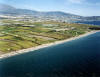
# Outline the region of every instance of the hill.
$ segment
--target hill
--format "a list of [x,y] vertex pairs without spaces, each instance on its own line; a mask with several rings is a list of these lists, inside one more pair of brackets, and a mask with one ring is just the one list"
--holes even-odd
[[60,21],[64,20],[68,22],[82,21],[100,21],[100,16],[94,16],[86,17],[78,15],[67,13],[59,11],[54,11],[46,12],[42,12],[33,10],[25,9],[19,9],[9,5],[4,4],[0,4],[0,15],[11,15],[12,17],[12,15],[16,16],[21,15],[30,15],[40,18],[45,19],[49,19],[47,18],[51,19],[49,18],[56,20],[60,20],[58,21],[62,20]]

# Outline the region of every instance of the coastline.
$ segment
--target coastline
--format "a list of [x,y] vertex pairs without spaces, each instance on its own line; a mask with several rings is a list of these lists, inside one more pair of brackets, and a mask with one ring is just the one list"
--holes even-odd
[[35,47],[24,49],[17,51],[15,51],[8,53],[0,55],[0,59],[8,58],[9,57],[13,56],[18,55],[29,52],[34,52],[36,50],[48,47],[55,45],[62,44],[66,42],[67,42],[81,38],[95,33],[98,32],[100,32],[100,31],[90,31],[92,32],[88,32],[84,34],[74,37],[67,39],[59,41],[56,41],[51,43],[40,45]]

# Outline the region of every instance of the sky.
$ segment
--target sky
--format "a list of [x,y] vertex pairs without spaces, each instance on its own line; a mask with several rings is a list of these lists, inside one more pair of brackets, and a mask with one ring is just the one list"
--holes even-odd
[[100,0],[0,0],[0,3],[5,4],[7,4],[13,6],[17,8],[28,9],[39,11],[62,11],[68,13],[70,13],[83,16],[100,16]]

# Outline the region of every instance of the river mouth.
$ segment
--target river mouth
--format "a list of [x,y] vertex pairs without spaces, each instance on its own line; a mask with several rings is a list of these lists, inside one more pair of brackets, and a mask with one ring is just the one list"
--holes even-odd
[[68,77],[81,77],[81,76],[85,77],[94,76],[99,77],[100,75],[100,41],[100,32],[98,32],[96,33],[91,35],[75,40],[65,43],[58,45],[45,48],[38,50],[35,51],[37,52],[31,52],[20,55],[15,56],[0,60],[0,77]]

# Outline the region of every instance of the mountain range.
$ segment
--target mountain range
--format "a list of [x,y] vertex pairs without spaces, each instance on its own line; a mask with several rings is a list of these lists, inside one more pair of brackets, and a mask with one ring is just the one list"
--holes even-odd
[[99,21],[100,20],[100,16],[94,16],[86,17],[78,15],[67,13],[59,11],[55,11],[45,12],[41,12],[27,9],[19,9],[9,5],[4,4],[0,4],[0,15],[30,15],[37,16],[41,16],[45,18],[45,17],[49,17],[53,18],[51,17],[56,18],[62,18],[67,19],[80,20],[85,20],[83,21],[87,20],[92,21],[92,20]]

